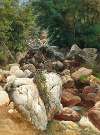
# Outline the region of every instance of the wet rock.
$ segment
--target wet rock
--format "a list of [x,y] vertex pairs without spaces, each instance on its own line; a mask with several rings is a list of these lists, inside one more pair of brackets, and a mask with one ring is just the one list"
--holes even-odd
[[53,120],[55,121],[50,122],[48,126],[48,129],[47,134],[52,135],[82,135],[80,133],[80,129],[78,125],[75,123],[71,121],[57,121]]
[[2,90],[0,90],[0,107],[2,107],[4,105],[8,105],[10,101],[9,98],[8,93],[7,95],[6,91]]
[[97,102],[93,108],[88,111],[88,116],[89,120],[94,124],[92,125],[96,125],[94,126],[100,130],[100,101],[98,102]]
[[71,121],[76,122],[80,120],[80,118],[81,118],[79,113],[70,108],[66,107],[64,108],[63,108],[62,112],[60,114],[56,114],[54,118],[57,120]]
[[58,74],[52,72],[50,73],[42,72],[42,73],[40,72],[38,73],[37,74],[35,78],[35,81],[39,90],[39,92],[40,96],[44,103],[46,108],[48,119],[49,120],[51,120],[53,117],[55,113],[61,112],[62,108],[62,106],[60,102],[61,95],[62,91],[62,81]]
[[34,65],[32,64],[26,64],[25,65],[24,64],[22,68],[23,70],[27,70],[27,69],[31,72],[36,72],[36,69]]
[[82,67],[81,68],[73,73],[72,74],[72,78],[76,80],[79,80],[81,76],[82,77],[87,77],[91,75],[92,73],[92,69],[89,69]]
[[12,93],[12,98],[14,102],[17,106],[19,110],[27,119],[27,120],[31,121],[32,124],[36,126],[36,128],[43,130],[45,130],[47,125],[47,117],[45,108],[44,104],[39,96],[38,90],[35,84],[31,85],[23,85],[16,88],[14,90]]
[[74,95],[71,93],[64,91],[63,92],[61,98],[61,102],[63,105],[64,106],[74,106],[80,103],[81,102],[81,98],[78,96]]

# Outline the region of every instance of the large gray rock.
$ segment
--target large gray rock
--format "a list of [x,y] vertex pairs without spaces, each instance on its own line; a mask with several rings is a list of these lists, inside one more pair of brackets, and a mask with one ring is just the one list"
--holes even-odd
[[95,48],[86,48],[82,49],[77,46],[79,45],[74,44],[71,48],[69,53],[68,56],[68,57],[73,58],[78,57],[85,61],[85,63],[89,64],[89,65],[93,66],[96,61],[97,55],[97,49]]
[[42,99],[44,102],[46,108],[48,119],[49,120],[51,120],[53,118],[54,114],[60,112],[62,110],[62,106],[60,102],[61,95],[62,91],[62,81],[60,77],[55,73],[51,72],[52,73],[45,73],[41,72],[43,73],[37,73],[36,77],[35,78],[36,83],[39,90],[40,95]]
[[28,120],[32,122],[31,123],[37,127],[38,129],[45,130],[47,126],[47,117],[45,107],[43,102],[39,96],[38,90],[35,84],[31,85],[23,85],[19,87],[15,88],[15,89],[12,94],[12,98],[14,102],[15,102],[18,107],[18,109],[23,113],[21,114],[25,115]]

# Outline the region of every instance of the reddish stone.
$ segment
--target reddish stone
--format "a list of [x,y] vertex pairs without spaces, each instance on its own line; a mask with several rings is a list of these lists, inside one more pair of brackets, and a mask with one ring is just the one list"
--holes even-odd
[[61,102],[63,105],[64,106],[74,106],[80,103],[81,102],[81,98],[78,96],[76,96],[68,92],[63,91],[61,98]]
[[96,92],[96,89],[90,86],[88,86],[84,87],[84,89],[82,91],[83,94],[94,93]]
[[75,122],[80,120],[80,114],[72,109],[67,107],[63,108],[62,112],[60,114],[56,114],[54,117],[54,119],[58,120],[71,121]]
[[74,95],[76,95],[78,93],[78,89],[72,88],[66,88],[68,89],[64,89],[63,92],[68,92]]
[[97,127],[100,131],[100,101],[98,102],[97,102],[95,106],[91,109],[88,111],[88,116],[89,120],[95,125],[96,129]]

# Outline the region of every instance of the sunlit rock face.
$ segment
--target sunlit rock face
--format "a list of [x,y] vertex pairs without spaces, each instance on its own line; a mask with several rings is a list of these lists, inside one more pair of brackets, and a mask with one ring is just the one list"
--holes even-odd
[[51,73],[47,73],[43,72],[45,73],[37,73],[35,80],[38,88],[39,89],[39,93],[45,105],[48,118],[48,120],[51,120],[53,117],[55,113],[61,112],[62,108],[62,106],[60,102],[61,95],[62,91],[62,83],[61,79],[57,74],[52,72]]
[[19,87],[15,88],[15,89],[12,94],[13,101],[15,102],[18,107],[18,108],[26,117],[29,121],[32,121],[30,122],[38,128],[38,129],[45,130],[47,125],[47,117],[45,107],[43,102],[39,96],[39,94],[35,84],[31,85],[23,85]]
[[35,125],[37,129],[45,130],[47,126],[47,119],[46,110],[44,104],[39,95],[38,90],[36,86],[33,82],[33,81],[32,77],[31,79],[27,78],[17,78],[14,76],[9,76],[7,80],[7,83],[5,87],[5,90],[7,90],[9,94],[11,100],[13,100],[17,107],[20,112],[24,115],[25,115],[25,119],[26,117],[28,121],[29,121],[34,125]]

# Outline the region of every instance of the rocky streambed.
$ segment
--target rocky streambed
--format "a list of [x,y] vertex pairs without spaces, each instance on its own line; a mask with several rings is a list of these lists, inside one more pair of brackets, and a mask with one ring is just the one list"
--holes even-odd
[[[54,60],[45,62],[47,58],[45,54],[41,54],[42,58],[40,59],[40,55],[36,55],[37,53],[33,55],[35,64],[30,63],[30,59],[33,60],[33,58],[27,58],[23,59],[21,64],[14,63],[9,65],[5,70],[1,69],[0,72],[0,131],[1,135],[92,135],[100,135],[100,79],[94,76],[93,70],[85,67],[79,66],[76,61],[70,60]],[[74,70],[71,70],[70,67],[77,66],[77,68],[74,67]],[[42,57],[44,59],[44,63],[43,61]]]

